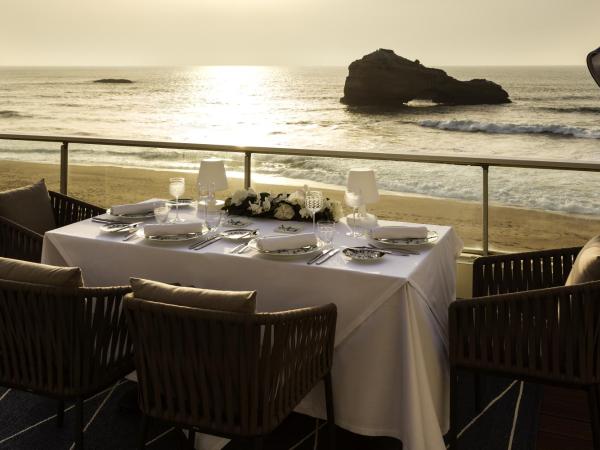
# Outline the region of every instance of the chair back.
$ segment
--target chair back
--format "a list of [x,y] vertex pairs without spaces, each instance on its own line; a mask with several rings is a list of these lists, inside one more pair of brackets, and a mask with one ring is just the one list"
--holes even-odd
[[136,351],[135,356],[139,385],[140,405],[143,412],[150,416],[219,435],[255,436],[269,433],[284,419],[311,389],[331,370],[337,310],[334,304],[285,312],[250,314],[219,312],[158,303],[126,296],[125,307]]
[[449,316],[450,330],[450,361],[452,366],[485,370],[498,374],[515,375],[535,380],[543,380],[571,384],[589,384],[600,383],[600,281],[571,286],[565,286],[458,301],[451,304]]
[[131,289],[127,287],[101,288],[62,288],[19,282],[0,280],[0,385],[30,390],[37,393],[62,397],[75,397],[91,393],[125,375],[133,369],[133,346],[129,338],[122,305],[122,297]]
[[516,292],[560,286],[564,285],[581,247],[546,250],[515,254],[497,255],[490,257],[480,257],[475,260],[473,266],[473,297],[478,297]]
[[68,196],[54,191],[49,191],[50,199],[56,224],[57,227],[61,227],[99,215],[103,214],[107,211],[105,209]]

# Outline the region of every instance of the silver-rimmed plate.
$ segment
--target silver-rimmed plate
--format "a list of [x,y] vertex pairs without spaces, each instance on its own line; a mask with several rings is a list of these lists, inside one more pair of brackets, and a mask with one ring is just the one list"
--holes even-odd
[[240,217],[236,216],[237,217],[227,217],[222,224],[223,227],[234,228],[241,228],[246,227],[252,223],[252,221],[244,217]]
[[142,213],[130,214],[122,214],[118,215],[116,214],[112,214],[111,209],[108,209],[107,212],[110,216],[122,219],[135,220],[141,220],[153,218],[155,215],[153,210]]
[[255,250],[259,253],[264,255],[280,257],[289,257],[304,256],[309,255],[322,250],[326,245],[322,242],[318,242],[316,245],[306,246],[294,249],[285,249],[272,251],[268,251],[262,250],[258,247],[256,238],[247,243],[249,247]]
[[343,249],[342,252],[345,256],[353,260],[361,262],[374,262],[384,257],[385,252],[375,249],[366,248],[362,247],[352,248],[353,247]]
[[385,246],[396,247],[421,246],[434,244],[438,239],[438,233],[435,231],[428,231],[426,238],[412,238],[396,239],[374,238],[371,235],[370,237],[375,243],[382,244]]
[[225,230],[219,233],[220,236],[225,239],[235,241],[249,239],[256,237],[259,233],[257,229],[233,228],[235,229]]
[[168,235],[149,235],[151,236],[144,235],[145,239],[149,241],[156,242],[181,242],[196,239],[202,236],[204,234],[201,232],[196,232],[192,233],[188,233]]
[[281,224],[275,228],[274,231],[278,233],[289,234],[295,234],[299,233],[304,229],[303,225],[299,224]]

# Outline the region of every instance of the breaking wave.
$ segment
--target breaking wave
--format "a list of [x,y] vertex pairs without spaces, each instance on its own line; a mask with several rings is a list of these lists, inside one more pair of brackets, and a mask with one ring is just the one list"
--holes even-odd
[[30,117],[32,116],[22,114],[17,111],[11,110],[0,110],[0,118],[23,118]]
[[600,139],[600,129],[593,130],[580,127],[552,124],[523,124],[501,123],[490,123],[467,120],[427,120],[417,123],[423,127],[452,131],[492,133],[495,134],[536,134],[549,135],[587,139]]

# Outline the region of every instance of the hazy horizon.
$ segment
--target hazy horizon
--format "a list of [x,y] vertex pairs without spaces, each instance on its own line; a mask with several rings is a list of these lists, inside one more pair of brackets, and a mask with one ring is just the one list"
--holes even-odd
[[20,0],[4,0],[0,26],[0,65],[14,67],[91,67],[232,65],[287,66],[343,66],[379,48],[390,48],[408,59],[418,59],[427,66],[509,66],[582,65],[588,52],[600,44],[595,18],[600,12],[600,3],[589,0],[551,0],[507,1],[500,3],[483,3],[476,0],[457,0],[451,3],[440,0],[426,0],[418,3],[380,0],[376,5],[366,0],[225,0],[111,0],[97,1],[57,0],[31,3]]

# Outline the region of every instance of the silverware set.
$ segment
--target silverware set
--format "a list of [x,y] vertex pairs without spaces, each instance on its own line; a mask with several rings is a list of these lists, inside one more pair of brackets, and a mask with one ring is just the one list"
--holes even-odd
[[309,265],[313,264],[320,265],[322,264],[337,254],[340,250],[339,248],[333,248],[322,251],[314,257],[310,259],[307,263]]
[[244,243],[235,247],[231,250],[228,252],[231,254],[240,254],[244,253],[249,246],[249,243]]
[[206,237],[195,243],[189,247],[189,249],[194,250],[199,250],[221,240],[221,236],[217,235],[213,235],[215,236]]

